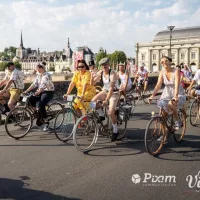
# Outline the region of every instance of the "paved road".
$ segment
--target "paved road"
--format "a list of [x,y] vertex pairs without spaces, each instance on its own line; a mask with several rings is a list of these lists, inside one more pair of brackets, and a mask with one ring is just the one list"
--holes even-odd
[[[129,122],[128,127],[127,138],[122,141],[114,143],[110,143],[107,139],[101,140],[98,143],[88,154],[83,154],[78,152],[71,141],[66,144],[64,144],[57,140],[53,134],[43,133],[34,128],[32,132],[20,141],[16,141],[6,135],[4,127],[1,126],[0,133],[0,141],[1,155],[0,164],[1,168],[0,173],[0,199],[27,199],[25,200],[36,199],[48,200],[55,199],[61,199],[118,200],[130,200],[128,199],[145,200],[174,200],[185,199],[200,200],[200,192],[194,188],[189,188],[186,177],[191,174],[193,178],[192,185],[196,184],[194,177],[200,170],[200,141],[199,128],[195,128],[188,125],[185,141],[181,145],[177,145],[171,138],[163,150],[162,154],[155,158],[146,153],[143,140],[145,128],[150,116],[151,111],[157,109],[152,105],[141,105],[136,108],[134,118]],[[136,184],[132,181],[133,174],[138,174],[141,178],[140,183]],[[158,185],[157,176],[163,176],[166,184]],[[174,175],[175,177],[169,185],[169,180],[164,176]],[[147,179],[147,184],[143,183],[144,179],[144,172],[148,178],[152,175],[153,179]],[[198,183],[200,188],[200,177],[198,177]],[[152,180],[156,182],[152,186]],[[136,180],[140,180],[135,175]],[[160,182],[163,177],[159,177]]]

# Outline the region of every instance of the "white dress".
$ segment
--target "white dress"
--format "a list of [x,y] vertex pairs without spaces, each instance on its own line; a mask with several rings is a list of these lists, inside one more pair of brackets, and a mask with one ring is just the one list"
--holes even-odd
[[[163,81],[165,85],[165,87],[162,93],[160,100],[158,102],[158,106],[162,107],[167,111],[168,111],[168,107],[167,106],[170,100],[174,97],[175,89],[175,73],[176,69],[174,69],[171,79],[172,80],[168,80],[166,76],[166,70],[163,70]],[[186,98],[184,90],[181,84],[180,83],[179,89],[178,100],[179,98],[178,107],[179,108],[183,108],[184,104],[186,100]]]

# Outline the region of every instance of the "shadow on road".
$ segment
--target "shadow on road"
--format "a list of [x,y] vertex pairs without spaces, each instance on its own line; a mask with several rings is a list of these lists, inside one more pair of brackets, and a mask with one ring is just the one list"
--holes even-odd
[[30,185],[26,183],[23,181],[28,181],[30,178],[26,176],[24,176],[19,178],[21,178],[21,180],[10,179],[6,178],[0,178],[0,199],[4,199],[23,200],[41,199],[44,200],[80,200],[76,198],[70,198],[58,195],[53,194],[48,192],[42,191],[27,188],[25,187]]
[[[104,140],[98,141],[97,139],[97,143],[91,148],[92,149],[88,151],[84,154],[91,156],[102,156],[106,157],[115,156],[122,156],[135,155],[143,153],[146,151],[144,145],[144,129],[127,129],[127,137],[120,141],[112,142],[114,143],[109,142],[109,139],[104,137]],[[139,134],[139,138],[138,136]]]
[[[163,153],[158,155],[157,158],[165,160],[176,161],[185,161],[200,161],[200,136],[191,135],[187,135],[183,138],[185,139],[179,144],[178,144],[174,142],[170,142],[169,144],[165,145],[163,149]],[[170,153],[173,156],[169,156]]]
[[129,120],[131,121],[146,120],[150,120],[151,118],[151,113],[135,113],[134,111],[133,117]]

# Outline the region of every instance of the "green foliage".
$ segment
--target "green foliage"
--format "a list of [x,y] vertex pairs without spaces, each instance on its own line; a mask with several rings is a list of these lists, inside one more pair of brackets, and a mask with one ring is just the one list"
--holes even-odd
[[7,66],[7,62],[1,62],[0,65],[0,71],[5,71],[5,70]]
[[121,62],[126,62],[127,58],[126,59],[126,54],[122,51],[115,51],[111,56],[111,63],[117,64]]
[[16,50],[17,48],[12,46],[8,47],[10,48],[6,47],[3,52],[0,52],[0,57],[4,56],[2,57],[9,59],[13,59],[16,54]]
[[99,52],[96,56],[96,64],[99,68],[99,65],[98,64],[101,59],[105,57],[109,58],[111,67],[116,67],[117,64],[121,62],[124,63],[125,63],[127,59],[126,54],[122,51],[115,51],[115,52],[111,54],[107,54],[104,52]]
[[111,59],[112,54],[107,54],[106,57],[109,58],[110,61]]
[[96,66],[99,67],[99,64],[98,64],[101,59],[105,57],[106,57],[106,56],[105,52],[101,52],[97,54],[96,57]]
[[[1,62],[0,65],[0,71],[5,71],[5,70],[7,67],[8,62]],[[14,62],[14,64],[16,68],[16,69],[21,70],[21,63],[20,65],[19,61],[15,61],[17,62]]]
[[16,68],[16,69],[21,70],[21,63],[20,65],[19,61],[15,61],[17,62],[14,62],[14,64]]
[[55,67],[54,66],[50,66],[52,67],[49,67],[49,71],[55,71]]

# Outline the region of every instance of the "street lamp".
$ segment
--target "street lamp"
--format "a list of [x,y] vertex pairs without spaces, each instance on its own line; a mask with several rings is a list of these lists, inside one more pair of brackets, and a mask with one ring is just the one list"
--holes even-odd
[[169,26],[167,27],[170,31],[170,56],[168,57],[172,58],[171,51],[171,44],[172,34],[172,30],[173,30],[175,26]]

